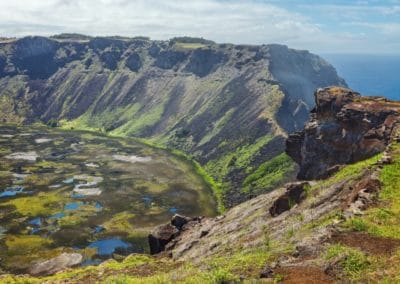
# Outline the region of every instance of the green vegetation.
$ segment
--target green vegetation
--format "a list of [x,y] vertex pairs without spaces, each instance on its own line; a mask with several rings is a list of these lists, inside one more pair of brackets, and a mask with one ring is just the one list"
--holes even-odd
[[196,49],[203,48],[207,47],[207,45],[200,43],[184,43],[178,42],[174,44],[177,49]]
[[3,203],[0,205],[5,206],[10,205],[15,207],[18,213],[24,216],[49,216],[55,213],[59,210],[59,203],[64,200],[63,194],[57,191],[52,192],[40,192],[39,194],[32,196],[16,198]]
[[212,130],[205,135],[198,144],[198,145],[202,145],[208,142],[220,132],[225,124],[230,120],[235,110],[236,109],[232,108],[223,115],[218,121],[214,123]]
[[43,238],[35,235],[23,236],[10,235],[6,237],[5,244],[7,246],[9,255],[10,254],[28,254],[32,252],[40,250],[43,246],[47,246],[51,244],[52,242],[51,240],[47,238]]
[[236,149],[233,151],[226,152],[228,153],[217,160],[212,160],[206,164],[205,169],[218,179],[220,182],[224,178],[234,169],[241,169],[245,170],[250,171],[251,169],[250,165],[255,155],[259,153],[260,149],[271,141],[272,137],[270,136],[263,136],[253,143],[245,145]]
[[258,275],[261,268],[265,265],[265,261],[271,258],[273,253],[270,248],[254,248],[243,250],[226,252],[226,255],[217,256],[206,259],[203,266],[180,262],[175,262],[167,258],[156,258],[146,255],[132,254],[120,262],[113,260],[107,261],[98,266],[92,266],[65,271],[50,277],[38,278],[26,276],[20,277],[9,275],[0,276],[0,282],[17,283],[40,283],[46,281],[67,281],[80,282],[89,279],[101,283],[223,283],[237,281],[244,276],[249,279],[258,279]]
[[170,42],[175,43],[196,44],[211,45],[216,43],[213,41],[202,38],[196,37],[190,37],[184,36],[186,37],[175,37],[171,39],[170,38]]
[[114,215],[114,216],[103,224],[103,227],[109,232],[125,232],[130,233],[134,230],[134,226],[131,224],[130,219],[134,218],[136,216],[133,214],[125,211]]
[[141,130],[145,128],[153,125],[159,121],[161,117],[164,110],[164,106],[161,104],[157,106],[146,112],[136,115],[128,122],[122,126],[112,131],[112,134],[118,135],[131,134],[129,135],[140,133]]
[[[0,146],[13,153],[18,151],[25,152],[29,149],[36,152],[40,158],[36,161],[12,160],[0,156],[0,176],[1,190],[16,185],[24,187],[14,196],[0,199],[0,256],[3,270],[24,272],[31,266],[33,261],[50,259],[63,251],[70,251],[73,246],[83,247],[94,241],[116,237],[126,242],[132,243],[137,250],[148,251],[148,232],[156,225],[169,221],[171,216],[169,209],[176,208],[183,215],[216,216],[216,206],[210,187],[206,185],[207,177],[201,167],[182,153],[150,147],[130,138],[115,138],[93,132],[62,130],[40,126],[26,127],[3,125],[0,129],[0,133],[10,134],[13,138],[0,139]],[[74,193],[74,189],[88,189],[101,190],[100,194],[89,195]],[[129,158],[135,155],[148,158],[147,162],[130,162]],[[99,257],[88,249],[81,249],[88,259],[96,259]],[[19,176],[11,170],[17,166],[28,174]],[[126,161],[115,158],[114,153],[126,158]],[[6,245],[5,241],[9,235],[14,238]],[[28,249],[24,252],[15,250],[24,246]],[[35,143],[39,139],[45,139],[44,143]],[[123,257],[116,255],[119,260]]]
[[290,173],[294,171],[295,166],[291,158],[284,153],[283,153],[260,165],[254,172],[247,176],[243,183],[243,192],[256,192],[269,188],[273,187],[284,180],[290,176]]
[[189,161],[192,165],[193,169],[197,175],[201,176],[204,181],[212,190],[216,199],[217,204],[218,208],[218,212],[222,213],[226,210],[223,202],[222,195],[223,195],[221,183],[216,182],[207,172],[206,169],[201,166],[194,158],[180,150],[172,149],[159,144],[157,144],[148,140],[144,139],[132,138],[145,145],[159,149],[165,150],[179,158],[185,161]]
[[399,189],[400,181],[400,143],[394,143],[391,150],[393,154],[393,163],[384,166],[380,174],[380,179],[383,187],[379,193],[379,199],[381,206],[371,208],[366,211],[364,216],[360,217],[355,217],[347,222],[347,226],[355,230],[361,231],[365,231],[373,235],[400,239],[400,193]]
[[357,279],[365,275],[362,275],[370,268],[370,263],[366,255],[360,251],[356,249],[344,246],[339,244],[335,244],[330,246],[327,250],[325,256],[326,260],[338,259],[341,267],[346,275],[352,279]]

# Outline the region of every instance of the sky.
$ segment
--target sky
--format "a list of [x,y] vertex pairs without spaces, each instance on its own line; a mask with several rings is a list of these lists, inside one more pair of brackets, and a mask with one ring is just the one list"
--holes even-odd
[[339,1],[263,0],[0,0],[0,36],[12,36],[41,35],[45,36],[62,33],[79,33],[97,36],[113,35],[130,36],[148,36],[154,39],[167,39],[177,36],[190,36],[203,37],[221,43],[250,44],[263,44],[276,43],[285,44],[293,48],[309,50],[318,53],[400,54],[400,0]]

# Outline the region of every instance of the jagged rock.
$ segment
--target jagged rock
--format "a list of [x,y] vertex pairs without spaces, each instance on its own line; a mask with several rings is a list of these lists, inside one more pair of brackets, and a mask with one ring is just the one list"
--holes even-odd
[[82,254],[76,253],[63,253],[56,257],[46,261],[40,262],[32,266],[29,270],[29,274],[34,275],[50,275],[68,268],[78,265],[82,262],[83,258]]
[[306,196],[305,188],[310,184],[307,182],[298,182],[296,183],[292,183],[288,185],[287,184],[286,192],[277,199],[270,208],[269,210],[270,214],[274,217],[279,215],[284,212],[289,210],[296,204],[300,203]]
[[358,183],[356,183],[353,189],[349,195],[344,205],[343,204],[344,216],[347,218],[351,217],[355,215],[362,215],[364,210],[370,205],[374,203],[376,199],[378,193],[381,187],[381,183],[378,177],[374,174],[367,173]]
[[[318,89],[315,94],[316,107],[312,112],[311,117],[304,130],[290,135],[286,143],[286,151],[300,166],[298,178],[307,180],[312,179],[325,178],[337,170],[342,165],[356,162],[370,157],[385,150],[392,137],[392,132],[400,121],[399,111],[400,103],[394,102],[381,98],[363,97],[350,89],[338,87],[330,87],[322,89]],[[388,156],[385,161],[389,161]]]
[[191,218],[177,214],[176,214],[172,217],[171,222],[171,224],[177,228],[179,230],[181,230],[184,225],[188,223],[191,219]]
[[164,251],[165,247],[179,232],[179,231],[176,227],[171,224],[164,224],[166,225],[161,225],[155,228],[152,232],[148,237],[149,244],[150,248],[150,253],[152,254],[156,254],[161,252]]

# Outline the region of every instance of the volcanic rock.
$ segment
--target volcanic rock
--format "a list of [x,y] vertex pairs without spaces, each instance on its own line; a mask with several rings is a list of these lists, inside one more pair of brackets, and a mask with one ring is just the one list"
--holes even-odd
[[381,98],[371,97],[363,97],[358,93],[346,88],[338,87],[329,87],[322,89],[318,89],[315,94],[316,107],[312,110],[311,117],[304,130],[290,135],[286,143],[286,151],[300,166],[298,178],[307,180],[324,178],[330,175],[341,165],[353,163],[370,157],[385,150],[391,139],[393,130],[400,121],[400,103]]

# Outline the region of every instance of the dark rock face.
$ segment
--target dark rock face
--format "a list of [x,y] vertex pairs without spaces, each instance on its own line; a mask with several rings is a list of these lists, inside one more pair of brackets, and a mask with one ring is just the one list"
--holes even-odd
[[134,53],[127,58],[126,65],[129,69],[135,72],[138,72],[142,66],[143,64],[141,59],[139,55],[140,54]]
[[383,98],[377,98],[363,97],[359,94],[349,89],[336,87],[330,87],[324,89],[320,89],[315,93],[316,107],[312,112],[310,120],[303,131],[295,133],[289,136],[286,146],[286,151],[301,167],[297,178],[304,179],[313,179],[324,178],[336,170],[339,165],[353,163],[370,157],[380,152],[384,151],[391,138],[393,128],[400,122],[399,112],[400,108],[399,103],[389,101]]
[[287,185],[285,193],[275,200],[273,204],[270,208],[269,211],[272,217],[276,217],[284,212],[289,210],[295,205],[301,202],[306,197],[306,193],[305,188],[310,184],[307,182],[297,182],[299,183],[294,183]]
[[103,52],[100,56],[101,59],[104,64],[105,67],[111,70],[115,70],[116,69],[121,56],[121,54],[119,51],[115,50],[111,50],[109,51]]
[[11,60],[16,68],[17,72],[23,72],[33,79],[44,79],[49,77],[56,72],[59,67],[54,59],[58,45],[56,42],[42,37],[29,37],[17,41],[14,47],[14,52]]
[[152,254],[156,254],[161,252],[164,251],[165,247],[176,235],[179,231],[176,227],[171,224],[164,224],[166,225],[161,225],[155,228],[152,232],[148,237],[149,244],[150,248],[150,253]]
[[166,50],[168,51],[163,51],[159,54],[155,63],[156,66],[163,69],[171,69],[177,65],[179,63],[183,61],[187,58],[188,54],[186,52],[170,50]]
[[204,77],[211,72],[221,63],[227,60],[227,56],[221,52],[217,52],[212,49],[196,49],[192,54],[188,64],[185,69],[188,71],[193,73],[200,77]]
[[172,218],[170,223],[168,224],[161,225],[157,227],[149,234],[148,238],[150,249],[150,254],[157,254],[165,250],[167,245],[176,237],[178,236],[180,232],[184,229],[184,226],[192,220],[191,218],[177,214],[175,214]]
[[5,68],[7,59],[5,55],[0,54],[0,76],[3,76],[4,68]]

